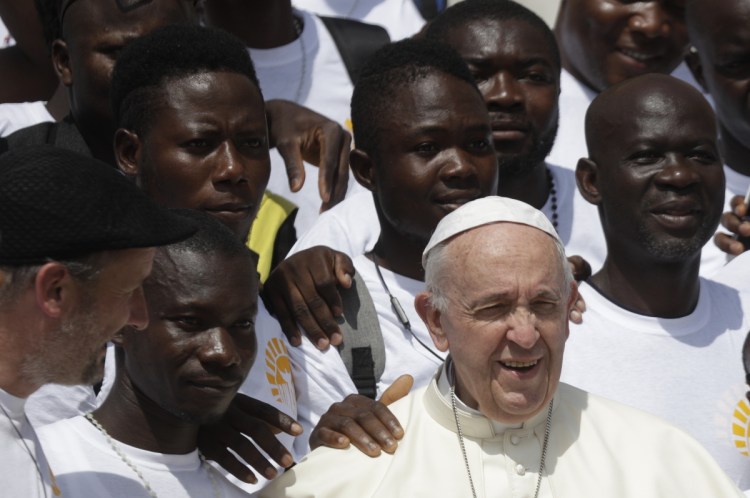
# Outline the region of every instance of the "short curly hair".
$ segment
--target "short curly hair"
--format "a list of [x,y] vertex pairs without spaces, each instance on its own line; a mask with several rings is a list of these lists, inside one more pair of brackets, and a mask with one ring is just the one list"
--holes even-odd
[[474,80],[466,64],[452,48],[442,43],[417,39],[408,39],[387,45],[379,50],[371,57],[363,68],[354,89],[351,102],[351,115],[355,146],[373,156],[377,155],[381,129],[379,119],[383,116],[387,115],[400,89],[437,72],[451,75],[470,84],[479,93]]
[[163,94],[170,81],[208,72],[230,72],[246,76],[261,93],[260,87],[252,61],[243,43],[232,35],[222,30],[194,25],[180,25],[164,26],[128,44],[118,58],[113,71],[111,91],[111,102],[117,126],[132,130],[139,134],[146,132],[158,107],[158,100]]

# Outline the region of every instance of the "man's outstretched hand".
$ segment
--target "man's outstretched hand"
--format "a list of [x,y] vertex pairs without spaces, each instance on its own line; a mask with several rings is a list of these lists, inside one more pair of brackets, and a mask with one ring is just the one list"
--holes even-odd
[[[282,467],[287,468],[294,464],[292,455],[278,440],[274,434],[281,432],[296,436],[302,433],[303,429],[294,419],[268,404],[238,393],[222,420],[215,424],[203,426],[199,434],[199,448],[205,457],[215,461],[222,467],[237,478],[246,483],[257,483],[257,478],[251,468],[268,479],[273,479],[276,475],[276,469],[255,446],[252,441]],[[230,449],[242,458],[243,462],[230,452]]]
[[409,375],[402,375],[385,391],[379,402],[354,393],[341,402],[333,404],[321,418],[311,434],[310,441],[311,450],[323,445],[343,450],[352,444],[368,456],[375,457],[380,456],[381,450],[391,454],[396,451],[398,445],[397,441],[403,437],[404,431],[397,419],[386,406],[405,396],[410,390],[413,384],[413,378]]

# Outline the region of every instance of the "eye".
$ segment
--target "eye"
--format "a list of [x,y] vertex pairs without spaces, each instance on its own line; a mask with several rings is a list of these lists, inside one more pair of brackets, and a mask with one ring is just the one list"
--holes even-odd
[[532,308],[534,313],[541,316],[553,314],[557,312],[558,310],[559,303],[555,301],[537,301],[532,304]]
[[718,72],[722,75],[729,78],[742,79],[750,78],[750,58],[745,59],[733,60],[716,65],[716,67]]
[[180,329],[188,331],[195,331],[201,329],[201,322],[199,318],[195,316],[191,315],[182,315],[168,318],[169,321],[177,325]]
[[636,164],[637,165],[647,165],[654,164],[660,161],[662,157],[662,155],[656,151],[650,150],[643,150],[635,153],[628,157],[628,161]]
[[248,137],[240,140],[238,146],[243,148],[254,149],[262,148],[265,144],[265,139],[260,138],[256,137]]
[[699,162],[707,164],[711,164],[716,163],[718,159],[717,155],[710,151],[700,149],[696,149],[688,153],[688,157],[692,158]]
[[489,139],[483,138],[478,140],[475,140],[469,143],[469,149],[476,151],[485,151],[490,148],[490,144]]
[[429,156],[433,155],[438,152],[438,146],[433,142],[422,142],[415,147],[416,152],[421,155]]
[[202,151],[210,148],[211,144],[207,139],[201,138],[193,138],[186,141],[181,145],[185,148],[194,151]]

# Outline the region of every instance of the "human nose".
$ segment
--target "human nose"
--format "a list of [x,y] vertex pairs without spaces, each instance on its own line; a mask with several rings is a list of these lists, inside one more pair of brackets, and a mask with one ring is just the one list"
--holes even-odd
[[532,313],[526,307],[517,307],[510,315],[507,321],[508,331],[506,335],[508,340],[515,343],[525,349],[530,349],[535,345],[538,340],[540,335],[536,328],[536,322]]
[[209,330],[204,333],[204,343],[200,349],[199,356],[201,363],[208,364],[212,364],[222,367],[230,367],[239,364],[241,360],[239,352],[233,339],[227,330],[222,327],[216,327]]
[[147,327],[149,320],[147,307],[142,287],[140,287],[135,291],[133,292],[130,302],[130,312],[127,324],[139,330],[143,330]]
[[483,93],[486,102],[489,108],[496,107],[505,109],[521,107],[523,103],[523,94],[519,84],[515,77],[506,71],[502,71],[495,74],[488,82]]
[[235,184],[246,180],[246,172],[243,158],[236,146],[231,140],[226,140],[219,148],[216,159],[217,163],[214,173],[214,183],[220,183],[225,182]]
[[630,18],[629,23],[631,30],[642,34],[649,38],[668,37],[673,27],[675,20],[665,9],[659,1],[651,1],[637,7],[637,9]]
[[686,163],[682,158],[678,157],[674,154],[667,156],[666,160],[667,162],[664,166],[657,174],[655,178],[657,185],[668,188],[681,189],[687,188],[699,182],[701,178],[694,167]]
[[443,156],[444,164],[441,169],[440,173],[442,180],[446,182],[465,181],[476,177],[476,168],[469,154],[458,147],[454,147],[446,150]]

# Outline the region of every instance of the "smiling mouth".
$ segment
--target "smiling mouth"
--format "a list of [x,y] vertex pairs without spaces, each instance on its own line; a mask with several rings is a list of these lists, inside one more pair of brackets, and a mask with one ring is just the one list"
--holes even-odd
[[498,362],[504,367],[516,371],[524,372],[530,370],[536,366],[539,362],[539,360],[535,360],[531,361],[524,362],[512,361],[502,361]]
[[640,63],[645,64],[651,63],[661,58],[660,54],[649,53],[645,53],[637,50],[625,48],[618,48],[619,52],[627,57],[636,61]]

